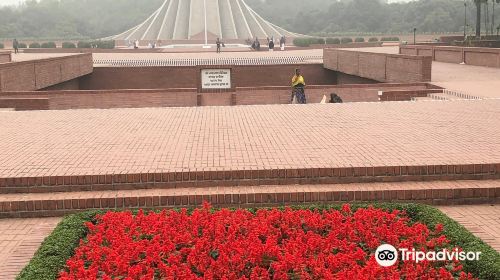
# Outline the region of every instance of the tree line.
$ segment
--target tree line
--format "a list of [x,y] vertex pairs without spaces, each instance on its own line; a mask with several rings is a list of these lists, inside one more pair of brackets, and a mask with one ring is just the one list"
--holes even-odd
[[[340,34],[387,34],[410,33],[415,28],[420,32],[462,32],[465,24],[464,16],[467,9],[467,28],[469,34],[475,34],[476,18],[479,18],[483,31],[494,34],[500,20],[500,0],[466,0],[467,6],[460,0],[423,0],[390,4],[382,0],[245,0],[253,9],[268,20],[291,31],[304,34],[328,37]],[[118,34],[140,23],[162,4],[162,0],[41,0],[30,0],[18,7],[0,7],[0,38],[56,38],[67,39],[100,38]]]

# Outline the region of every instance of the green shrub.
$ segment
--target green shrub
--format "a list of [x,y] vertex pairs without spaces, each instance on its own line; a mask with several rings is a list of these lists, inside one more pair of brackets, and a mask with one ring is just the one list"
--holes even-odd
[[56,48],[56,44],[53,42],[46,42],[41,44],[41,48]]
[[56,279],[59,273],[64,267],[67,260],[73,255],[75,250],[79,244],[80,239],[84,238],[87,234],[87,230],[83,223],[92,221],[98,212],[83,212],[85,213],[76,214],[65,217],[45,240],[42,244],[29,264],[22,270],[17,279],[22,280],[29,280],[33,279],[46,280],[51,280]]
[[[481,252],[480,259],[475,261],[466,261],[462,262],[465,272],[469,272],[480,279],[500,279],[500,254],[480,239],[476,237],[462,226],[444,214],[439,210],[431,206],[421,204],[403,203],[353,203],[350,208],[354,211],[360,208],[365,208],[371,205],[378,208],[390,211],[395,210],[405,211],[412,223],[421,222],[433,230],[438,223],[444,226],[443,234],[450,240],[450,247],[461,247],[464,251]],[[65,217],[51,234],[47,237],[30,262],[23,270],[16,280],[51,280],[56,279],[58,274],[64,267],[66,262],[73,254],[81,239],[85,237],[87,232],[84,222],[94,222],[95,215],[101,211],[90,211]],[[341,210],[342,204],[331,204],[329,205],[301,205],[291,206],[292,209],[308,209],[313,210],[334,209]],[[250,208],[250,212],[255,213],[258,208]]]
[[34,43],[30,43],[29,46],[30,49],[37,48],[41,48],[41,47],[40,43],[36,42],[32,42]]
[[4,49],[4,47],[5,47],[3,43],[0,43],[0,49]]
[[311,45],[312,44],[325,44],[325,39],[321,38],[295,38],[293,42],[294,45],[300,47],[307,47]]
[[77,47],[80,48],[91,48],[91,43],[89,42],[84,41],[80,41],[77,43]]
[[371,39],[370,37],[368,41],[371,42],[378,42],[379,41],[377,37],[371,37]]
[[104,49],[114,49],[115,47],[115,41],[113,40],[109,40],[105,41],[97,40],[98,41],[93,41],[92,44],[93,45],[97,48]]
[[77,43],[77,47],[80,48],[91,48],[110,49],[114,49],[115,47],[115,42],[114,40],[104,41],[98,40],[94,40],[96,41],[80,41]]
[[359,37],[355,39],[355,42],[365,42],[365,39],[363,37]]
[[400,41],[399,37],[382,37],[380,41],[391,42],[398,42]]
[[18,48],[23,49],[27,48],[27,44],[25,43],[19,43],[18,46]]
[[326,41],[327,44],[340,44],[340,39],[338,38],[327,38]]
[[344,37],[345,38],[341,38],[341,43],[344,44],[352,43],[353,42],[352,38],[348,38]]
[[72,48],[76,48],[76,45],[74,43],[70,42],[63,42],[62,44],[62,48],[68,49]]

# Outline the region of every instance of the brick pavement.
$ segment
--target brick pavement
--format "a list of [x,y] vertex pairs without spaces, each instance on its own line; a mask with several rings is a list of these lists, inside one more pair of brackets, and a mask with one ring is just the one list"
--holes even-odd
[[10,112],[0,112],[0,178],[46,176],[116,174],[163,172],[239,170],[266,170],[300,168],[358,167],[500,163],[500,125],[500,100],[489,101],[357,103],[339,105],[321,104],[304,106],[286,105],[227,107],[177,108]]
[[443,212],[461,224],[466,228],[491,246],[500,253],[500,204],[495,204],[493,205],[471,205],[443,206],[437,207]]
[[13,280],[29,261],[32,257],[42,242],[53,230],[60,220],[60,218],[34,218],[32,219],[6,219],[0,220],[0,280]]

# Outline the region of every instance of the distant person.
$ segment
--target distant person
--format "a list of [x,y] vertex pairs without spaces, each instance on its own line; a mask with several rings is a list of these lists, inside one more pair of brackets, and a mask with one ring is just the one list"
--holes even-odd
[[222,41],[221,43],[220,38],[217,38],[216,41],[216,47],[217,47],[216,51],[217,53],[221,53],[221,49]]
[[285,50],[285,46],[286,42],[285,36],[282,36],[280,39],[280,47],[281,51],[284,51]]
[[292,79],[292,103],[295,99],[298,104],[306,104],[305,88],[306,84],[304,78],[301,74],[301,71],[298,67],[295,71],[295,74]]
[[260,51],[260,42],[258,38],[256,36],[255,40],[254,45],[255,43],[255,49],[256,51]]
[[137,40],[135,40],[134,45],[134,49],[138,49],[139,47],[139,41]]
[[269,42],[269,51],[272,52],[274,51],[274,42],[275,41],[271,40]]
[[17,54],[19,53],[19,43],[16,38],[15,40],[14,38],[13,43],[13,47],[16,55]]

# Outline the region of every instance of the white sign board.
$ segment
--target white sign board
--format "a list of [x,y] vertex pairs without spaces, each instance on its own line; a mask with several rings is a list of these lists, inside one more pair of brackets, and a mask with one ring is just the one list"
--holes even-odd
[[201,69],[201,75],[202,89],[231,89],[231,69]]

